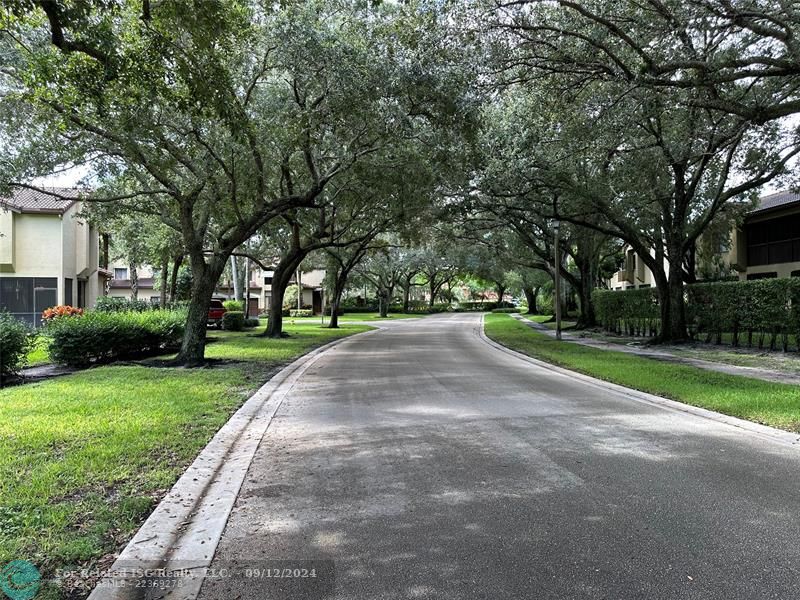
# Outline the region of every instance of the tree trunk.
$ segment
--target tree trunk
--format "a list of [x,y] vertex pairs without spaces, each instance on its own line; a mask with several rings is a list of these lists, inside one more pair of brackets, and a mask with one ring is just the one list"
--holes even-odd
[[231,276],[234,296],[234,300],[239,301],[241,300],[241,290],[239,278],[238,265],[235,255],[230,257],[231,269]]
[[346,277],[342,278],[340,275],[336,280],[334,286],[333,296],[331,299],[331,316],[328,328],[335,329],[339,327],[339,309],[341,302],[341,298],[345,287]]
[[269,310],[268,323],[264,335],[271,338],[276,338],[285,337],[282,330],[283,308],[283,299],[291,277],[292,269],[282,270],[277,266],[273,274],[273,278],[271,288],[271,302]]
[[[267,327],[263,335],[270,338],[276,338],[287,337],[282,329],[283,309],[283,302],[286,290],[293,274],[305,256],[305,253],[301,251],[294,251],[279,261],[274,270],[271,291],[271,302]],[[300,293],[300,288],[298,284],[298,293]]]
[[595,327],[597,323],[596,318],[596,314],[593,302],[592,294],[593,290],[592,286],[582,284],[578,290],[580,298],[580,315],[576,327],[580,329]]
[[138,273],[137,268],[135,264],[129,264],[130,274],[130,280],[131,296],[132,300],[138,300]]
[[201,254],[199,257],[192,257],[192,271],[193,275],[190,300],[185,331],[180,351],[174,362],[189,367],[198,367],[204,364],[204,352],[206,341],[206,332],[209,307],[216,285],[223,270],[226,260],[216,257],[212,259],[208,265]]
[[410,292],[411,286],[410,282],[406,282],[406,284],[403,288],[403,292],[402,309],[403,313],[407,313],[409,311],[410,299]]
[[250,268],[250,259],[246,257],[245,262],[245,287],[244,310],[245,319],[249,319],[250,315],[250,281],[251,277]]
[[683,274],[679,266],[674,267],[671,265],[668,281],[668,298],[667,307],[669,314],[668,325],[662,325],[662,341],[679,342],[685,341],[687,337],[687,332],[685,308]]
[[382,289],[378,291],[380,302],[380,311],[379,313],[381,318],[386,318],[388,315],[388,310],[389,298],[390,294],[387,289]]
[[537,298],[539,287],[535,288],[525,287],[523,290],[528,305],[528,309],[527,314],[533,315],[538,314],[537,303]]
[[166,307],[167,295],[167,291],[169,268],[168,261],[166,258],[162,263],[161,269],[160,284],[160,293],[159,300],[160,308],[164,309]]
[[429,301],[429,309],[433,309],[435,302],[435,297],[437,289],[435,284],[433,280],[432,279],[429,285],[430,296]]
[[576,261],[580,274],[580,281],[575,281],[571,283],[577,290],[580,301],[580,315],[576,327],[580,329],[595,327],[597,323],[592,294],[595,286],[596,274],[596,265],[594,257],[579,257],[583,260]]
[[503,306],[503,298],[505,294],[506,286],[505,286],[501,284],[496,284],[496,291],[498,298],[498,308],[502,308]]
[[182,255],[175,258],[172,269],[170,281],[169,296],[170,302],[175,302],[177,299],[177,280],[179,272],[180,267],[183,262],[184,258]]

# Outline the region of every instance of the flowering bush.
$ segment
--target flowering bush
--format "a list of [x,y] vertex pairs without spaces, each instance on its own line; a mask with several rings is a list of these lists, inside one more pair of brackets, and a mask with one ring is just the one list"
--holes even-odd
[[84,312],[83,309],[67,305],[58,305],[44,310],[42,314],[42,319],[44,322],[48,322],[55,318],[69,316],[82,316]]

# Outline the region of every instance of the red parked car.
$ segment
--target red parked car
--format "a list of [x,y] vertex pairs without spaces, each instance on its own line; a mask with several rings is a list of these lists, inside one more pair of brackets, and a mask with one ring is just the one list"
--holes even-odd
[[218,329],[222,327],[222,322],[223,316],[227,311],[224,307],[221,300],[212,299],[210,305],[208,313],[207,324],[216,326]]

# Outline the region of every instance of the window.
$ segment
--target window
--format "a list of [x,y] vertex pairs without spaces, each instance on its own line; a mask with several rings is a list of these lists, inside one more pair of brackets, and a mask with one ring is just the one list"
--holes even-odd
[[128,279],[128,269],[126,268],[114,268],[114,279]]
[[74,301],[73,292],[73,280],[70,278],[64,278],[64,304],[69,305],[73,305]]
[[790,275],[792,277],[800,277],[800,270],[794,270],[796,271],[792,271]]
[[765,279],[777,278],[777,272],[766,272],[762,273],[753,273],[747,275],[747,281]]
[[748,266],[755,266],[800,261],[800,215],[792,215],[751,224],[746,227],[747,253]]
[[264,284],[267,285],[271,285],[273,281],[273,277],[271,276],[266,276],[268,277],[264,277]]
[[86,304],[86,290],[87,280],[78,280],[78,285],[77,289],[78,291],[78,295],[77,306],[80,308],[84,308]]
[[650,288],[651,286],[651,284],[640,284],[639,287],[639,289],[643,289]]
[[14,316],[35,326],[39,325],[41,321],[41,314],[44,310],[57,304],[57,278],[3,277],[0,281],[0,309],[5,309]]

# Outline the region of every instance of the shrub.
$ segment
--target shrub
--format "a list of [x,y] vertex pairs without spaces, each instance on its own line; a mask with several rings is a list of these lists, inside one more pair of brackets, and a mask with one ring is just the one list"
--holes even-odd
[[[749,281],[699,283],[685,286],[687,324],[691,336],[707,342],[722,343],[724,336],[730,335],[731,344],[763,347],[767,341],[772,350],[779,346],[788,351],[790,335],[800,336],[800,278],[781,278]],[[606,330],[633,335],[656,335],[660,320],[658,297],[655,288],[619,291],[596,290],[593,295],[597,317]]]
[[245,319],[243,311],[233,311],[229,310],[223,314],[222,321],[222,328],[228,331],[242,331],[244,328]]
[[295,284],[287,286],[285,291],[283,301],[282,308],[286,310],[290,309],[297,306],[298,292],[298,286]]
[[378,302],[377,298],[366,298],[349,296],[342,299],[340,304],[347,312],[351,312],[354,309],[370,309],[363,312],[375,312]]
[[444,312],[448,312],[452,310],[452,305],[449,303],[437,303],[430,307],[427,308],[427,312],[430,314],[440,313]]
[[27,355],[31,348],[34,338],[32,330],[28,325],[6,312],[0,311],[0,383],[17,374],[24,367]]
[[145,300],[119,297],[104,296],[97,299],[94,310],[101,312],[142,312],[156,309],[159,307]]
[[253,328],[259,326],[260,323],[258,318],[246,318],[244,321],[244,327],[247,328]]
[[639,289],[622,291],[598,290],[593,291],[593,297],[597,319],[606,330],[619,334],[656,336],[660,322],[660,315],[657,292],[655,288],[643,288]]
[[56,318],[82,316],[84,312],[82,308],[73,307],[69,305],[58,305],[44,310],[42,314],[42,321],[46,323]]
[[186,315],[185,311],[169,310],[153,310],[145,312],[114,312],[92,311],[85,313],[82,318],[55,318],[46,325],[46,332],[50,340],[48,353],[54,362],[70,366],[84,366],[127,358],[158,354],[178,348],[184,333]]
[[506,307],[509,308],[513,307],[510,303],[504,302],[501,304],[494,302],[466,301],[458,303],[458,308],[464,311],[481,311],[479,312],[488,311],[492,311],[498,308],[502,308]]
[[244,303],[241,301],[231,300],[227,300],[222,303],[224,307],[227,311],[238,312],[244,312]]
[[361,313],[367,313],[378,312],[379,310],[378,305],[360,306],[346,306],[342,305],[343,312],[360,314]]
[[515,313],[519,313],[521,309],[517,308],[497,308],[490,311],[493,313],[508,313],[506,314]]
[[288,312],[290,317],[309,317],[313,316],[313,311],[310,309],[292,309]]
[[703,341],[721,343],[725,333],[731,333],[731,345],[738,346],[742,341],[742,336],[746,335],[746,345],[752,346],[755,338],[756,345],[761,349],[768,338],[770,348],[775,349],[779,344],[784,351],[788,350],[789,336],[800,333],[800,313],[797,306],[800,301],[800,281],[796,278],[781,278],[739,282],[704,283],[687,286],[687,318],[693,335],[705,337]]

